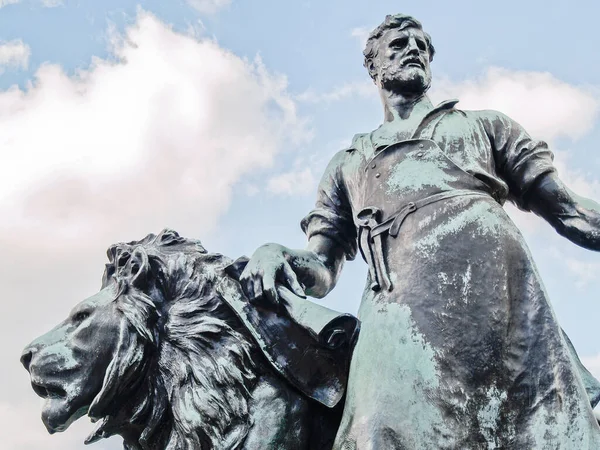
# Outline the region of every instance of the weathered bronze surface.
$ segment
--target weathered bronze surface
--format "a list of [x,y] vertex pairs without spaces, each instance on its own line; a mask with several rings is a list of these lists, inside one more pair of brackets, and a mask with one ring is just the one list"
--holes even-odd
[[[357,329],[357,321],[350,316],[336,313],[281,291],[289,301],[277,314],[247,302],[235,277],[241,267],[222,255],[206,252],[199,241],[182,238],[175,231],[165,230],[157,236],[150,235],[140,241],[113,245],[108,251],[109,262],[106,267],[100,292],[76,305],[69,316],[51,331],[32,342],[23,352],[22,362],[30,373],[33,389],[45,400],[41,417],[50,433],[64,431],[73,421],[86,414],[100,423],[86,443],[117,434],[122,436],[127,449],[330,449],[339,422],[351,348]],[[295,314],[298,322],[308,321],[309,326],[301,326],[289,317]]]
[[316,206],[301,222],[310,242],[305,250],[295,250],[271,243],[256,250],[240,279],[250,299],[263,298],[277,304],[276,280],[302,295],[301,284],[309,295],[324,297],[334,286],[345,260],[354,258],[359,249],[370,269],[359,312],[361,332],[352,357],[345,408],[333,449],[600,449],[600,430],[592,409],[599,401],[600,385],[584,368],[558,323],[524,238],[502,207],[507,200],[544,218],[564,237],[588,249],[600,251],[600,206],[576,195],[565,187],[553,167],[553,156],[544,142],[533,140],[519,124],[497,111],[463,111],[453,99],[434,107],[426,95],[431,83],[430,63],[435,53],[430,39],[416,20],[406,15],[389,16],[370,34],[365,52],[365,65],[380,92],[385,120],[376,130],[355,136],[351,146],[334,155],[319,185]]
[[[426,95],[431,83],[430,63],[434,55],[431,39],[412,16],[391,15],[370,35],[364,55],[366,67],[381,96],[385,122],[375,130],[355,136],[351,146],[335,154],[320,182],[315,209],[301,221],[309,240],[306,249],[291,249],[278,244],[264,244],[251,257],[234,260],[206,252],[198,241],[184,239],[168,230],[136,242],[111,246],[101,292],[79,304],[65,321],[26,348],[21,360],[31,374],[33,387],[45,400],[42,416],[49,432],[65,430],[72,421],[85,414],[101,422],[89,442],[114,434],[122,434],[127,449],[331,449],[340,450],[493,449],[600,449],[600,429],[592,408],[600,401],[600,385],[582,365],[567,336],[562,332],[524,239],[502,207],[506,200],[545,219],[564,237],[585,248],[600,251],[600,206],[571,192],[558,177],[546,143],[532,139],[520,125],[497,111],[463,111],[453,99],[434,106]],[[370,268],[357,320],[310,303],[304,296],[323,297],[334,287],[345,262],[360,252]]]

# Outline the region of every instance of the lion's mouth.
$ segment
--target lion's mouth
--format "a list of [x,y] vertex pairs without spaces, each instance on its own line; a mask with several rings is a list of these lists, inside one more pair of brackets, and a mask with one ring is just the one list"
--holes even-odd
[[42,383],[32,381],[31,384],[33,389],[37,395],[45,399],[50,399],[63,398],[67,397],[67,392],[62,388],[60,386],[48,384],[40,384]]

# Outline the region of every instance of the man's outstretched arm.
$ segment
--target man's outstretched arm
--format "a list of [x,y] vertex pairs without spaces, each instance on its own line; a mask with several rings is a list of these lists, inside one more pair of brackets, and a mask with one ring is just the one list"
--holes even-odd
[[278,244],[265,244],[256,250],[241,275],[240,282],[250,301],[255,301],[263,298],[273,303],[279,302],[276,285],[283,285],[298,295],[303,297],[307,294],[314,297],[321,298],[331,291],[337,282],[346,258],[344,249],[332,239],[324,235],[318,234],[311,237],[306,249],[291,249]]
[[551,172],[542,176],[530,189],[526,196],[529,209],[543,218],[553,226],[557,232],[579,246],[592,250],[600,251],[600,205],[593,201],[579,196],[566,187],[555,172]]

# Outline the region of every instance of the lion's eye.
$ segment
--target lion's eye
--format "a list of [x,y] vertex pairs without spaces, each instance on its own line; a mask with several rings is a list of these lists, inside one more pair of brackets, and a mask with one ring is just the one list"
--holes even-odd
[[84,311],[77,312],[72,318],[72,321],[75,323],[81,323],[91,315],[91,312],[88,310]]

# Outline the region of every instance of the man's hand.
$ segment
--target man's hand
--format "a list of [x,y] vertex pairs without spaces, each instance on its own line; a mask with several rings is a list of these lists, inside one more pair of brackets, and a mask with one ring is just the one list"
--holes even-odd
[[559,178],[554,171],[543,176],[530,190],[529,198],[531,210],[549,222],[560,234],[579,246],[596,251],[600,251],[600,205],[593,201],[579,196],[570,190]]
[[240,277],[240,283],[249,301],[254,302],[264,299],[274,305],[279,303],[279,297],[277,291],[277,284],[282,285],[301,297],[306,298],[305,293],[290,262],[292,260],[291,255],[292,250],[278,244],[265,244],[257,249],[246,266]]
[[578,204],[575,208],[577,215],[570,217],[566,217],[561,220],[562,224],[561,234],[567,237],[573,242],[585,248],[598,251],[600,248],[600,214],[595,210],[586,208]]
[[313,297],[322,298],[335,286],[345,260],[345,254],[343,248],[327,236],[321,235],[311,237],[306,249],[291,249],[278,244],[266,244],[258,248],[254,253],[241,274],[239,280],[243,290],[250,301],[263,300],[273,305],[279,304],[280,299],[277,289],[287,288],[299,297],[305,298],[307,294]]

